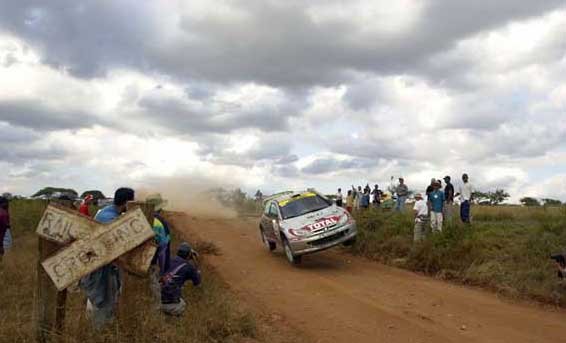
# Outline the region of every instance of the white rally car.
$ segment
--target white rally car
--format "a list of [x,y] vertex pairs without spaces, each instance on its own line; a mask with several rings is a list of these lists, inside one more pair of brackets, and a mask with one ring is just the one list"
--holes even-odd
[[354,242],[357,232],[355,221],[348,212],[312,189],[301,192],[287,192],[271,197],[264,201],[264,209],[260,224],[261,239],[270,251],[276,250],[277,245],[282,246],[289,262],[293,264],[299,264],[303,255],[312,253],[330,248],[340,244],[349,245]]

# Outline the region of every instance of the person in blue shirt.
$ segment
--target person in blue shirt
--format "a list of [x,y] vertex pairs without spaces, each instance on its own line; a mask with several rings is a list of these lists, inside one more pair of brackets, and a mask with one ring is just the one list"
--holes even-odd
[[201,281],[201,274],[196,264],[196,259],[198,255],[188,243],[183,242],[179,247],[176,257],[171,262],[169,270],[161,278],[161,311],[166,314],[170,315],[179,316],[183,314],[186,307],[186,303],[182,297],[182,290],[186,281],[191,280],[194,286],[200,285]]
[[445,196],[444,192],[440,190],[440,183],[436,181],[432,185],[434,190],[429,194],[428,199],[431,208],[430,213],[431,227],[433,232],[441,232],[443,223],[443,214],[445,202]]
[[[121,272],[118,267],[113,262],[100,268],[81,279],[80,285],[87,295],[87,311],[92,321],[95,328],[99,329],[114,320],[120,292],[122,284]],[[127,188],[119,188],[115,193],[113,204],[109,205],[98,211],[94,218],[97,221],[101,223],[109,223],[117,219],[120,215],[126,211],[128,201],[134,200],[134,190]]]

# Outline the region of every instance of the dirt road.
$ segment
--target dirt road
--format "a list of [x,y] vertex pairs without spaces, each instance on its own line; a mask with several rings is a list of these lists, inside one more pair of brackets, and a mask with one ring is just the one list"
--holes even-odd
[[239,220],[201,219],[178,216],[173,219],[175,226],[201,239],[213,241],[220,248],[221,254],[208,259],[237,294],[247,303],[295,330],[300,331],[306,342],[389,342],[514,342],[566,342],[566,312],[549,310],[523,304],[515,304],[499,299],[494,294],[450,284],[355,257],[336,249],[303,258],[303,266],[296,268],[289,265],[280,251],[269,253],[261,243],[258,235],[257,222]]

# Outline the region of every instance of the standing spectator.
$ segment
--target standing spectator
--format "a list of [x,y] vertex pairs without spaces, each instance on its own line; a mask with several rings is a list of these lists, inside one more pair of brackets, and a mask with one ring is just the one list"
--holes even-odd
[[364,209],[368,209],[369,208],[370,200],[370,191],[369,187],[365,187],[364,190],[363,194],[361,198],[361,202],[360,207]]
[[168,201],[162,198],[161,194],[157,193],[146,196],[146,203],[154,205],[154,219],[152,227],[155,234],[154,242],[157,244],[157,250],[151,262],[149,273],[150,284],[150,288],[157,303],[160,303],[161,288],[158,280],[169,270],[170,264],[171,235],[168,223],[162,215],[163,210],[167,205]]
[[346,203],[346,210],[351,214],[352,212],[354,199],[353,195],[353,191],[352,190],[348,190],[347,194]]
[[415,216],[414,237],[414,241],[417,242],[423,240],[425,236],[426,228],[426,223],[428,215],[428,208],[427,204],[425,200],[423,200],[422,194],[418,193],[414,196],[416,201],[414,205]]
[[436,179],[432,178],[430,183],[428,187],[427,185],[426,192],[427,201],[430,201],[429,196],[434,190],[434,184],[436,183]]
[[431,220],[431,227],[433,232],[442,232],[443,218],[444,200],[445,202],[444,193],[440,189],[440,182],[435,182],[434,186],[434,190],[429,195],[429,202],[431,206],[430,218]]
[[446,204],[445,209],[446,218],[447,220],[451,220],[452,219],[452,215],[454,200],[454,187],[451,182],[451,177],[449,176],[445,176],[444,179],[446,185],[444,189],[445,200]]
[[376,208],[378,208],[380,204],[381,198],[381,192],[379,189],[378,184],[375,184],[374,187],[373,191],[371,193],[372,197],[373,195],[372,202]]
[[9,202],[6,197],[0,196],[0,261],[1,263],[4,253],[4,238],[7,231],[10,227],[9,206]]
[[409,192],[407,185],[404,183],[404,179],[403,178],[399,178],[399,183],[396,188],[395,191],[397,195],[396,210],[396,211],[400,211],[404,210],[405,203],[408,196]]
[[[81,279],[80,284],[81,288],[85,290],[87,297],[87,311],[96,329],[100,329],[105,325],[113,321],[115,317],[117,306],[122,285],[122,279],[121,272],[117,265],[112,262],[103,266],[91,273]],[[115,192],[113,204],[105,207],[98,211],[94,219],[100,223],[109,223],[118,219],[122,213],[126,211],[128,202],[134,200],[134,190],[127,188],[120,188]]]
[[343,197],[341,189],[342,188],[338,188],[338,190],[336,196],[336,204],[337,206],[342,207],[343,205]]
[[469,181],[469,177],[465,172],[462,176],[463,183],[459,186],[458,193],[454,196],[459,196],[461,205],[460,206],[460,216],[463,223],[470,223],[470,210],[472,198],[473,188]]
[[79,212],[84,215],[88,217],[90,217],[90,214],[89,207],[93,199],[93,195],[88,193],[82,201],[79,208]]

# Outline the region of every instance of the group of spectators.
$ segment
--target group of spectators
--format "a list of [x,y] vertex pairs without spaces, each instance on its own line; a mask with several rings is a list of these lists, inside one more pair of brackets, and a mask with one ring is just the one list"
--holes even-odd
[[[187,242],[181,243],[174,257],[170,258],[171,234],[168,223],[162,212],[167,203],[159,194],[154,194],[147,197],[146,202],[152,204],[154,208],[152,227],[155,234],[155,242],[158,248],[151,264],[149,276],[150,282],[149,286],[156,302],[156,308],[165,314],[178,316],[183,314],[186,304],[182,297],[182,289],[186,281],[191,281],[196,286],[201,283],[201,275],[197,263],[198,255]],[[85,292],[87,299],[86,307],[88,316],[92,321],[95,328],[101,328],[114,320],[123,285],[122,269],[114,261],[103,266],[82,278],[79,284],[80,288]],[[98,210],[94,216],[94,220],[101,223],[110,223],[116,220],[126,212],[128,202],[133,201],[135,193],[132,188],[118,188],[115,193],[113,203]],[[0,268],[4,254],[3,239],[10,227],[8,198],[0,197]],[[93,201],[92,196],[87,196],[81,203],[78,210],[81,215],[92,217],[89,208]],[[68,199],[54,199],[55,202]]]
[[[472,199],[473,189],[467,174],[463,174],[461,183],[455,189],[450,176],[446,176],[442,179],[433,179],[426,189],[425,196],[421,193],[416,193],[414,197],[415,201],[414,205],[415,217],[414,240],[418,241],[424,239],[426,232],[426,223],[430,221],[431,232],[441,232],[445,218],[451,221],[455,200],[459,197],[460,209],[460,218],[463,223],[470,223],[470,206]],[[385,195],[376,183],[373,189],[368,184],[363,188],[359,186],[347,191],[345,203],[341,188],[338,188],[335,198],[337,206],[345,207],[349,212],[367,209],[371,206],[379,208]],[[406,201],[411,193],[403,177],[398,179],[398,183],[393,189],[393,194],[395,201],[395,210],[400,212],[404,210]]]
[[[380,206],[383,194],[379,188],[379,186],[375,183],[373,190],[367,183],[363,190],[361,186],[359,186],[357,188],[352,185],[352,189],[348,190],[346,198],[345,207],[350,213],[354,210],[366,209],[371,206],[378,207]],[[342,191],[339,187],[336,196],[336,204],[339,206],[344,207],[344,201]]]
[[463,223],[470,224],[470,208],[472,197],[473,189],[467,174],[463,174],[461,183],[459,184],[456,192],[450,176],[444,176],[445,185],[443,188],[441,179],[432,179],[430,184],[427,188],[425,193],[426,201],[421,193],[415,194],[415,203],[413,208],[415,213],[414,240],[419,241],[425,238],[427,232],[426,223],[430,220],[430,227],[432,232],[441,232],[444,220],[452,220],[455,198],[459,197],[460,203],[460,218]]

